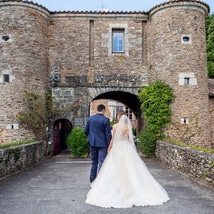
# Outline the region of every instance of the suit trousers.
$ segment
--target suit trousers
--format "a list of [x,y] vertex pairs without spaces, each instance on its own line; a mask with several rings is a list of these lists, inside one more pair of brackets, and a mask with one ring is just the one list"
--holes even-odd
[[91,167],[90,178],[90,182],[93,182],[97,175],[99,171],[102,166],[104,160],[107,154],[107,147],[92,147],[91,145],[90,149],[91,157]]

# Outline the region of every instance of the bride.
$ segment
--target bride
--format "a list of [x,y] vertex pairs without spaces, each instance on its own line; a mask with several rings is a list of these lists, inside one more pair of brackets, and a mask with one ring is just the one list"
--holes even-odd
[[115,129],[113,127],[113,137],[109,147],[110,150],[97,177],[91,185],[91,188],[87,195],[86,203],[106,208],[129,208],[134,206],[160,205],[169,200],[169,196],[165,190],[154,178],[150,173],[145,164],[138,154],[133,140],[133,136],[131,124],[129,119],[126,115],[122,115]]

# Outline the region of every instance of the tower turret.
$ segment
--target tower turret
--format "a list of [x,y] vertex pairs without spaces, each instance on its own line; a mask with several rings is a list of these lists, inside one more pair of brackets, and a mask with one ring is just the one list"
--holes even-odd
[[39,91],[40,93],[46,90],[48,81],[48,59],[47,50],[48,44],[47,40],[48,32],[48,19],[49,11],[46,9],[38,5],[31,2],[17,1],[0,1],[0,68],[1,66],[0,75],[0,95],[1,99],[0,110],[0,138],[2,143],[32,138],[32,134],[21,128],[19,125],[16,117],[19,111],[23,110],[23,95],[25,91],[29,91],[34,92]]
[[210,119],[208,103],[208,89],[206,48],[205,25],[205,18],[209,11],[209,5],[197,0],[191,1],[169,1],[152,8],[149,13],[149,30],[150,34],[149,43],[148,60],[151,70],[151,81],[160,80],[165,82],[173,88],[175,96],[175,100],[172,106],[172,110],[173,114],[171,123],[165,132],[169,137],[178,139],[186,142],[189,144],[197,144],[207,146],[211,145],[211,136]]

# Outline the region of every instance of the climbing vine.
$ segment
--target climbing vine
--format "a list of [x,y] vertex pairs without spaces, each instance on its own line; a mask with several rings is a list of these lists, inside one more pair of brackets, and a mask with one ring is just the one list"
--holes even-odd
[[48,121],[52,114],[53,114],[52,109],[52,102],[51,95],[48,93],[43,94],[39,94],[32,92],[27,92],[26,90],[23,101],[24,103],[24,110],[20,112],[19,111],[18,117],[21,126],[25,127],[24,128],[32,131],[37,139],[42,140],[46,139],[46,128],[48,125]]
[[170,104],[174,101],[174,97],[172,89],[166,84],[162,82],[158,81],[144,88],[139,92],[138,96],[141,103],[141,107],[145,121],[145,125],[144,129],[140,133],[139,137],[140,143],[140,148],[142,149],[143,153],[149,156],[154,156],[156,141],[159,139],[163,139],[164,135],[164,129],[166,125],[170,120],[171,115],[171,111]]
[[32,131],[37,139],[40,140],[46,140],[47,138],[47,133],[46,128],[48,127],[50,119],[54,117],[55,116],[60,115],[66,112],[70,112],[75,110],[80,107],[76,104],[72,104],[65,109],[61,109],[54,107],[52,97],[50,93],[39,94],[32,92],[25,92],[24,99],[23,98],[24,104],[24,110],[20,112],[19,111],[18,118],[20,122],[20,123],[24,128]]

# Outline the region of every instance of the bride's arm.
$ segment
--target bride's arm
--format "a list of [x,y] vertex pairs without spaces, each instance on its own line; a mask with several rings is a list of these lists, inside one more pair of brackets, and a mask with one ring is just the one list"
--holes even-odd
[[107,152],[109,153],[111,149],[113,144],[113,141],[112,138],[108,147]]
[[113,129],[112,133],[113,131],[112,138],[108,147],[107,152],[111,152],[110,151],[113,145],[113,140],[115,135],[116,129],[116,123],[113,127]]

